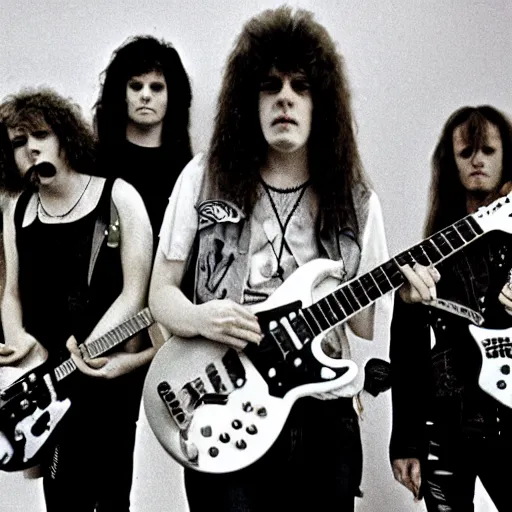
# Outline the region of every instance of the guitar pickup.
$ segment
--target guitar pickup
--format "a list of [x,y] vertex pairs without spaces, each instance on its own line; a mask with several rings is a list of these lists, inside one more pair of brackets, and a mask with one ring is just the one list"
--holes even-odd
[[199,400],[197,404],[198,406],[203,404],[208,405],[208,404],[221,405],[226,405],[228,401],[228,395],[224,394],[210,393],[205,393]]

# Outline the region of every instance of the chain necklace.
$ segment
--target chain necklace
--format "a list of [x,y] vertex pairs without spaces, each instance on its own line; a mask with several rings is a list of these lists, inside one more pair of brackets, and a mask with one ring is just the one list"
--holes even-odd
[[45,216],[52,218],[63,218],[69,215],[78,205],[82,199],[92,180],[92,176],[90,176],[88,181],[86,185],[75,203],[71,207],[69,210],[62,214],[57,215],[49,213],[45,208],[41,199],[39,192],[38,193],[38,212],[42,211]]
[[[263,186],[267,194],[270,203],[281,230],[282,236],[281,243],[278,254],[271,242],[271,246],[277,261],[277,272],[271,277],[278,277],[283,281],[284,270],[281,265],[281,261],[285,245],[288,246],[285,236],[288,225],[303,197],[311,181],[308,180],[302,184],[296,187],[287,189],[278,189],[267,184],[264,180],[260,178]],[[285,220],[284,224],[279,215],[277,207],[271,194],[271,190],[281,193],[291,193],[301,191],[297,198]]]

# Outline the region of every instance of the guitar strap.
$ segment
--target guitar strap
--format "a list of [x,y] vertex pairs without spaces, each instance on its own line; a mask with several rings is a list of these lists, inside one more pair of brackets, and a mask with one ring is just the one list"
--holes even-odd
[[438,298],[428,303],[429,306],[437,308],[448,312],[464,318],[468,320],[472,323],[479,326],[484,323],[484,318],[479,312],[475,311],[468,307],[462,305],[453,301]]
[[99,254],[105,236],[107,236],[107,246],[111,248],[115,248],[119,246],[120,240],[120,224],[117,210],[112,199],[112,191],[113,181],[108,180],[104,186],[111,188],[108,190],[110,200],[109,217],[106,219],[105,209],[101,207],[94,229],[91,247],[91,254],[88,272],[88,285],[90,285],[95,264]]

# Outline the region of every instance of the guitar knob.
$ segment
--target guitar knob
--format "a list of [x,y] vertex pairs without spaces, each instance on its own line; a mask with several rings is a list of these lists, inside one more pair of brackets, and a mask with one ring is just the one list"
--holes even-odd
[[507,386],[506,382],[503,380],[499,380],[496,385],[497,385],[498,389],[502,390],[506,388]]
[[23,411],[29,407],[29,401],[27,399],[24,399],[20,402],[20,406]]
[[259,417],[266,417],[267,415],[267,411],[265,407],[259,407],[256,412]]
[[255,435],[258,431],[256,426],[255,425],[251,425],[246,428],[247,433],[249,433],[251,435]]
[[223,434],[220,434],[219,439],[222,443],[228,443],[230,441],[230,437],[229,434],[225,433],[221,433]]
[[508,365],[503,365],[500,369],[501,373],[505,375],[509,375],[510,373],[510,366]]
[[253,409],[253,407],[251,403],[249,402],[247,402],[243,404],[242,407],[245,412],[251,412]]
[[242,450],[246,449],[247,445],[247,443],[242,439],[237,441],[236,442],[235,444],[238,449]]
[[200,430],[203,437],[211,437],[212,435],[212,430],[211,426],[207,425],[208,426],[201,427],[201,429]]
[[242,422],[240,420],[236,419],[234,421],[233,419],[232,426],[233,428],[238,430],[239,429],[242,427]]
[[210,447],[208,451],[209,455],[213,458],[217,457],[219,453],[219,449],[217,447],[213,446],[211,447]]

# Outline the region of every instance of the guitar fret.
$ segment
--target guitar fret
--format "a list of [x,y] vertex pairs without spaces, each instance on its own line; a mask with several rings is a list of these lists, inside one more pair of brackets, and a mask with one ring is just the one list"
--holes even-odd
[[335,312],[332,308],[327,298],[324,298],[319,301],[319,303],[325,304],[325,307],[322,307],[322,310],[328,321],[330,326],[333,326],[337,324],[340,320]]
[[381,267],[377,267],[377,268],[370,272],[376,283],[382,295],[390,291],[394,288],[386,275],[383,271]]
[[367,273],[359,278],[359,280],[363,286],[367,294],[371,300],[377,300],[381,295],[380,291],[371,273]]
[[390,282],[393,286],[395,288],[399,287],[404,282],[404,278],[402,273],[394,260],[390,260],[381,266],[381,267]]
[[104,353],[125,340],[128,339],[138,332],[150,326],[153,320],[147,308],[140,312],[134,317],[125,321],[124,323],[106,333],[99,338],[87,342],[84,346],[88,353],[89,357],[93,358]]
[[321,333],[322,331],[319,326],[314,316],[309,310],[309,308],[303,308],[302,311],[302,315],[306,323],[311,331],[315,336]]
[[426,253],[423,249],[421,244],[420,244],[416,246],[409,250],[409,252],[415,261],[420,264],[426,266],[430,266],[431,262]]
[[434,242],[436,246],[436,248],[440,251],[443,256],[443,258],[450,255],[453,251],[452,247],[449,244],[441,232],[432,236],[431,238]]
[[343,309],[346,317],[351,315],[355,312],[354,311],[351,306],[343,292],[344,291],[340,288],[333,292],[334,296]]
[[309,310],[314,316],[322,331],[327,329],[332,326],[331,325],[321,309],[319,302],[317,302],[310,307]]
[[331,294],[326,297],[322,300],[326,300],[332,310],[337,318],[340,320],[346,317],[347,316],[343,310],[340,303],[337,300],[334,294]]
[[467,225],[472,229],[475,234],[475,237],[483,234],[483,231],[481,227],[475,220],[472,216],[469,216],[462,220],[465,220]]
[[342,294],[343,292],[351,306],[353,312],[355,312],[360,309],[360,306],[352,291],[348,285],[346,285],[341,288]]
[[364,307],[371,302],[364,289],[364,288],[359,280],[356,280],[349,284],[351,290],[359,304]]
[[428,257],[432,264],[435,264],[443,259],[443,255],[436,245],[433,240],[429,238],[423,245],[423,247]]
[[460,235],[454,227],[455,226],[451,226],[442,231],[445,237],[454,250],[459,249],[465,245],[465,241]]

